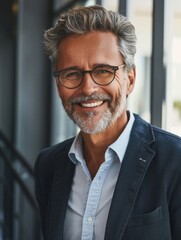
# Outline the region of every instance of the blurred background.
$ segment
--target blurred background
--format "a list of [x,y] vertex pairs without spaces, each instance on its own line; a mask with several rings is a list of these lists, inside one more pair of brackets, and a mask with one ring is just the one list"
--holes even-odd
[[128,102],[128,109],[139,114],[146,120],[157,126],[181,136],[181,26],[181,0],[110,0],[79,1],[57,0],[0,0],[0,240],[41,240],[38,216],[38,211],[33,191],[33,166],[37,155],[41,149],[54,144],[76,134],[77,130],[73,123],[68,119],[60,103],[52,75],[50,62],[44,52],[43,45],[43,31],[52,26],[60,14],[70,8],[82,5],[100,4],[110,10],[117,11],[126,16],[135,26],[138,39],[136,61],[137,74],[136,87]]

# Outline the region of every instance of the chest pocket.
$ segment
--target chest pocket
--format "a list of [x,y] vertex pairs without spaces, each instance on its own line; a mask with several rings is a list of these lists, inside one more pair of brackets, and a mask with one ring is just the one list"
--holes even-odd
[[153,211],[152,212],[141,215],[135,216],[130,217],[128,224],[125,230],[124,236],[121,240],[172,240],[169,219],[164,217],[163,215],[163,211],[162,207],[158,207]]
[[129,221],[127,226],[130,227],[134,227],[144,225],[154,224],[155,223],[162,219],[162,209],[163,208],[159,207],[153,211],[149,213],[147,213],[143,215],[134,216],[130,217]]

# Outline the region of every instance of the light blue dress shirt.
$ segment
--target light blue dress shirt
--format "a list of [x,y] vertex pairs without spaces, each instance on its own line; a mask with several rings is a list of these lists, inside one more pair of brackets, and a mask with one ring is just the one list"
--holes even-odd
[[129,121],[124,130],[117,140],[107,148],[105,155],[105,161],[101,165],[94,179],[92,179],[83,156],[81,135],[79,134],[75,139],[73,143],[69,152],[69,156],[72,162],[76,164],[75,173],[73,180],[72,187],[70,194],[65,220],[64,231],[64,240],[103,240],[105,232],[106,224],[112,198],[117,180],[121,165],[128,143],[130,135],[131,130],[134,122],[134,115],[130,113]]

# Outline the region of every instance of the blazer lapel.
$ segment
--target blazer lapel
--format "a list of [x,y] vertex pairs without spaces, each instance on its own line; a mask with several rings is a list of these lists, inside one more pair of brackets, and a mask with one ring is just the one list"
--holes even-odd
[[[109,213],[106,229],[105,236],[105,240],[113,239],[116,240],[121,240],[122,238],[134,205],[140,186],[143,180],[147,170],[155,154],[155,153],[148,145],[155,140],[150,126],[142,120],[135,115],[136,119],[132,131],[126,153],[122,163],[122,165],[114,193]],[[145,141],[146,138],[147,144]]]
[[68,152],[66,149],[65,151],[61,153],[56,156],[57,166],[56,170],[55,171],[54,183],[52,191],[52,197],[51,206],[50,213],[51,211],[50,220],[50,237],[47,239],[56,240],[62,240],[63,238],[63,228],[66,211],[68,202],[69,195],[71,190],[71,186],[73,178],[75,167],[75,166],[70,160],[68,157]]

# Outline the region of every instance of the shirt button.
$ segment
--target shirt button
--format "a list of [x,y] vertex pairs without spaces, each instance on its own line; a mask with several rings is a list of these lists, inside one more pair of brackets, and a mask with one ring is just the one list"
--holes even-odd
[[93,222],[93,218],[91,217],[90,218],[89,216],[88,221],[90,224]]

